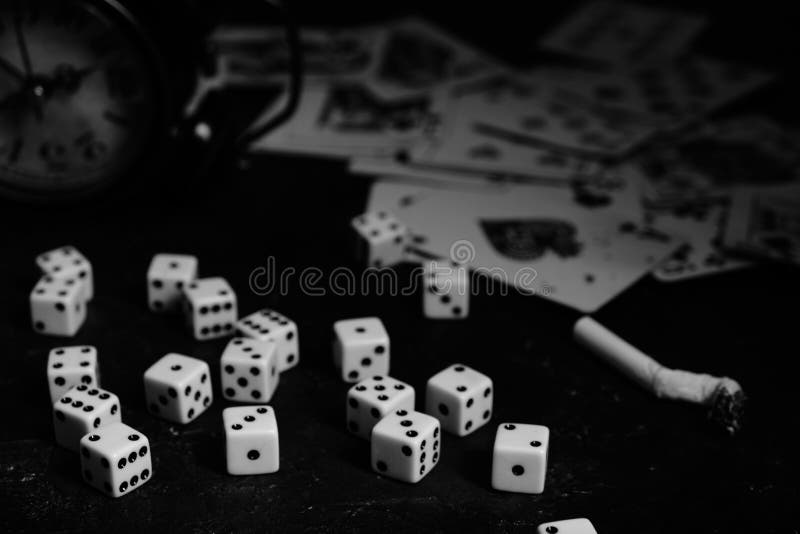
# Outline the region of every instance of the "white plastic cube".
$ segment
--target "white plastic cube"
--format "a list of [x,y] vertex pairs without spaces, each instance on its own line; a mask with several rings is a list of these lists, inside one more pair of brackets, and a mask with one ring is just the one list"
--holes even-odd
[[395,412],[399,410],[413,411],[415,407],[415,393],[414,388],[407,384],[388,376],[375,376],[366,379],[349,389],[347,397],[347,426],[350,431],[360,437],[369,440],[374,425],[390,412]]
[[537,530],[537,534],[597,534],[597,531],[589,520],[585,518],[572,519],[546,523],[538,526]]
[[389,337],[380,319],[372,317],[337,321],[333,326],[335,337],[333,350],[335,366],[340,370],[342,379],[346,382],[356,382],[367,376],[388,375],[390,364],[390,348]]
[[149,440],[140,432],[120,422],[116,422],[102,427],[83,437],[80,442],[82,475],[85,481],[106,494],[116,498],[130,493],[148,481],[152,476],[153,470]]
[[388,414],[373,427],[371,439],[371,458],[373,469],[380,474],[399,480],[411,483],[416,483],[429,473],[438,463],[441,451],[440,441],[441,435],[439,422],[434,418],[419,412],[401,409]]
[[108,424],[121,421],[121,409],[118,397],[111,392],[95,387],[89,387],[85,385],[80,385],[70,389],[58,400],[53,404],[53,417],[55,438],[57,443],[66,448],[77,452],[81,438],[88,433]]
[[423,312],[426,317],[438,319],[458,319],[467,317],[469,310],[470,293],[469,278],[469,273],[466,267],[454,263],[433,261],[425,264],[423,271],[424,286],[423,297]]
[[220,360],[221,385],[224,397],[228,400],[243,402],[268,402],[272,397],[279,383],[280,376],[277,370],[276,359],[276,344],[271,341],[243,338],[234,338],[227,345]]
[[407,228],[391,214],[385,211],[369,212],[353,219],[351,225],[357,234],[359,242],[358,247],[358,256],[370,266],[378,268],[393,265],[403,260],[407,241]]
[[235,327],[242,335],[256,339],[273,341],[276,345],[276,360],[279,372],[283,372],[299,364],[299,353],[298,330],[296,324],[285,316],[273,310],[263,309],[239,320]]
[[196,257],[188,255],[168,254],[156,254],[152,259],[147,273],[148,303],[151,310],[158,312],[179,310],[183,295],[183,288],[195,279],[197,275],[198,261]]
[[463,364],[454,364],[435,375],[428,380],[426,390],[426,412],[438,418],[445,430],[458,436],[464,436],[478,429],[490,420],[493,408],[493,383],[489,377]]
[[99,386],[99,371],[96,348],[92,346],[72,346],[68,347],[56,347],[49,352],[47,364],[47,378],[50,392],[51,402],[55,402],[60,398],[71,388],[78,385]]
[[209,367],[204,361],[171,352],[160,359],[147,369],[144,375],[145,398],[150,412],[164,419],[177,423],[185,424],[195,419],[209,407],[213,401]]
[[223,421],[225,432],[226,460],[228,474],[237,475],[264,474],[279,471],[279,440],[278,429],[274,409],[269,406],[247,406],[227,408],[223,411]]
[[82,298],[86,301],[93,299],[93,273],[91,263],[74,247],[68,245],[42,253],[36,259],[36,263],[44,275],[49,275],[55,278],[73,278],[82,281]]
[[543,493],[545,483],[549,442],[549,430],[546,426],[512,423],[503,423],[498,427],[493,450],[492,473],[492,487],[498,490],[534,494]]
[[39,280],[30,295],[31,318],[34,330],[39,333],[64,336],[73,336],[83,324],[86,316],[87,307],[83,294],[83,284],[78,278],[56,278],[46,275]]
[[184,287],[184,309],[187,323],[196,340],[212,339],[232,334],[237,320],[237,300],[235,294],[225,279],[221,278],[207,278],[194,280]]

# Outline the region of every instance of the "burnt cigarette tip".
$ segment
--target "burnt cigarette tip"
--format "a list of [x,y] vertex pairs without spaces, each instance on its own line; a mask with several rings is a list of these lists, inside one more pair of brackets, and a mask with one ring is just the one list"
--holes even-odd
[[730,379],[723,379],[715,389],[708,403],[709,407],[708,418],[725,430],[729,435],[733,436],[741,430],[744,416],[744,406],[746,401],[746,397],[741,387],[734,381]]

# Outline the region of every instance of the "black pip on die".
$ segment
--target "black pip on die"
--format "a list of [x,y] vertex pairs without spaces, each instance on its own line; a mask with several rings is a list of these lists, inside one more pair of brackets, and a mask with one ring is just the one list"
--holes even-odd
[[102,427],[83,437],[80,442],[81,464],[83,477],[86,482],[109,496],[119,497],[129,493],[149,480],[153,472],[149,440],[141,433],[119,421]]
[[184,301],[186,320],[195,338],[201,340],[216,338],[232,334],[237,317],[237,302],[235,293],[224,278],[206,278],[193,281],[184,287]]
[[366,379],[351,387],[347,396],[347,426],[350,431],[362,438],[369,440],[374,426],[379,420],[391,412],[403,409],[409,411],[413,411],[415,406],[415,393],[414,388],[407,384],[388,376],[376,376]]
[[440,442],[441,436],[439,421],[423,413],[402,409],[391,413],[379,421],[373,428],[371,440],[371,458],[373,469],[382,474],[406,482],[415,483],[419,481],[437,465],[441,450]]
[[249,406],[228,408],[223,411],[223,422],[225,431],[226,463],[228,473],[234,475],[243,475],[272,473],[279,470],[279,442],[278,429],[274,409],[269,406]]
[[333,326],[335,338],[333,350],[335,366],[340,370],[342,379],[347,382],[356,382],[367,376],[382,375],[388,375],[390,362],[389,337],[380,319],[372,317],[336,321]]
[[121,421],[121,412],[119,400],[113,393],[99,388],[80,385],[70,389],[58,400],[53,404],[54,430],[56,442],[66,448],[77,452],[81,438],[88,433],[108,424]]
[[193,420],[207,409],[213,401],[209,367],[204,361],[171,352],[155,362],[144,374],[145,398],[150,412],[172,422],[184,424]]
[[179,310],[183,295],[183,288],[196,278],[198,262],[196,257],[187,255],[167,254],[156,254],[152,259],[147,273],[148,303],[151,310],[159,312]]
[[36,257],[36,263],[43,275],[48,275],[54,278],[73,278],[79,280],[82,284],[82,299],[89,302],[93,297],[93,278],[92,267],[90,263],[78,250],[71,246],[64,246],[45,252]]
[[278,385],[280,378],[276,362],[276,344],[272,341],[264,341],[256,339],[240,338],[234,338],[227,345],[220,360],[221,382],[223,394],[226,399],[241,402],[268,402],[272,397]]
[[493,384],[491,379],[487,376],[462,364],[454,364],[433,376],[428,380],[426,390],[426,412],[438,418],[445,430],[458,436],[464,436],[474,431],[489,421],[493,407]]
[[353,219],[351,223],[358,237],[358,245],[357,256],[369,266],[379,268],[389,266],[401,262],[404,258],[406,244],[407,228],[392,215],[384,211],[369,212]]
[[469,281],[469,272],[467,268],[456,263],[431,261],[425,264],[423,271],[424,286],[423,297],[423,309],[425,317],[440,319],[455,319],[467,317],[469,311],[470,290]]
[[299,354],[298,331],[296,324],[285,316],[273,310],[263,309],[239,320],[235,327],[242,335],[256,339],[273,341],[276,345],[276,360],[278,372],[283,372],[299,364]]
[[87,310],[84,294],[83,283],[77,278],[55,278],[49,275],[44,275],[33,289],[30,295],[31,318],[34,330],[40,333],[64,336],[73,336],[85,321]]
[[545,523],[537,527],[537,534],[598,534],[591,522],[585,518],[577,518]]
[[54,402],[63,396],[66,391],[76,385],[99,386],[99,371],[96,348],[92,346],[72,346],[70,347],[59,347],[52,349],[49,353],[47,364],[47,378],[50,392],[51,402]]

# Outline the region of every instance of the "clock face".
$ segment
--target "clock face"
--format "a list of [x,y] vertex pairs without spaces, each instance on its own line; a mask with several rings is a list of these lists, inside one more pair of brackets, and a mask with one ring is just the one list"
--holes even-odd
[[112,1],[92,2],[84,0],[4,0],[0,9],[0,189],[25,195],[55,198],[96,188],[112,181],[139,159],[152,140],[162,114],[161,88],[152,54],[130,19]]

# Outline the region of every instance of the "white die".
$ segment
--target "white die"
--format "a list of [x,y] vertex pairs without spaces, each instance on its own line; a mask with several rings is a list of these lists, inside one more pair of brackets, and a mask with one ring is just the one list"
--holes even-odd
[[441,436],[439,421],[423,413],[401,409],[388,414],[373,427],[371,439],[371,458],[373,469],[379,473],[401,481],[416,483],[431,471],[438,464],[441,448],[440,444]]
[[64,246],[40,254],[36,259],[36,263],[44,275],[49,275],[55,278],[74,278],[79,280],[83,283],[82,290],[82,296],[83,300],[88,301],[93,298],[93,273],[91,264],[78,250],[71,246]]
[[184,424],[194,420],[210,406],[213,401],[209,367],[204,361],[175,353],[169,353],[156,362],[144,373],[145,398],[150,412],[172,422]]
[[380,319],[372,317],[337,321],[333,326],[335,337],[333,350],[335,366],[341,371],[342,379],[347,382],[357,382],[366,376],[389,375],[390,353],[390,346],[389,337]]
[[196,257],[187,255],[165,254],[157,254],[152,259],[147,273],[148,303],[151,310],[156,311],[171,311],[178,310],[183,297],[183,288],[191,282],[196,279],[198,262]]
[[487,376],[462,364],[454,364],[431,377],[427,382],[425,411],[439,419],[443,428],[449,432],[458,436],[464,436],[478,429],[490,420],[493,407],[493,384],[491,379]]
[[60,398],[71,388],[78,385],[99,386],[99,371],[96,348],[92,346],[74,346],[70,347],[58,347],[51,350],[48,357],[47,366],[47,376],[50,392],[51,402],[55,402]]
[[247,406],[227,408],[223,410],[223,422],[225,431],[226,459],[227,470],[229,474],[236,475],[259,474],[273,473],[279,470],[279,440],[278,429],[274,409],[269,406]]
[[65,336],[73,336],[85,321],[87,309],[85,300],[83,296],[83,283],[76,278],[56,278],[46,275],[39,280],[30,295],[31,318],[34,330],[40,333]]
[[116,422],[102,427],[83,437],[80,442],[81,456],[81,465],[84,481],[110,496],[119,497],[129,493],[149,480],[153,470],[149,440],[140,432],[120,422]]
[[243,402],[268,402],[271,398],[278,385],[280,376],[277,370],[276,359],[276,346],[275,342],[243,338],[234,338],[228,344],[223,352],[220,362],[221,385],[224,397],[228,400]]
[[263,309],[240,319],[236,325],[237,329],[242,335],[256,339],[275,341],[276,347],[276,360],[279,372],[283,372],[299,364],[299,354],[298,331],[296,324],[285,316],[273,310]]
[[539,525],[537,529],[537,534],[597,534],[597,531],[589,520],[585,518],[578,518],[547,523]]
[[497,490],[534,494],[543,493],[545,483],[549,442],[549,428],[544,426],[513,423],[502,423],[498,427],[493,449],[492,472],[492,487]]
[[359,257],[366,261],[367,265],[378,268],[392,265],[401,262],[404,258],[406,243],[407,228],[392,215],[384,211],[369,212],[353,219],[351,224],[359,237]]
[[360,437],[369,440],[374,426],[380,419],[391,412],[403,409],[409,411],[413,411],[415,406],[415,393],[414,388],[407,384],[388,376],[376,376],[366,379],[349,389],[347,397],[347,425],[349,430]]
[[121,421],[121,411],[118,397],[112,393],[99,388],[80,385],[70,389],[58,400],[53,404],[53,417],[55,438],[57,443],[66,448],[77,452],[81,438],[88,433],[108,424]]
[[454,263],[433,261],[425,264],[423,271],[424,286],[423,297],[423,307],[424,315],[429,318],[446,319],[454,319],[465,318],[469,312],[470,289],[469,282],[469,273],[466,267]]
[[237,320],[237,302],[235,293],[224,278],[207,278],[194,280],[184,287],[186,321],[193,333],[195,339],[202,340],[216,338],[232,334]]

